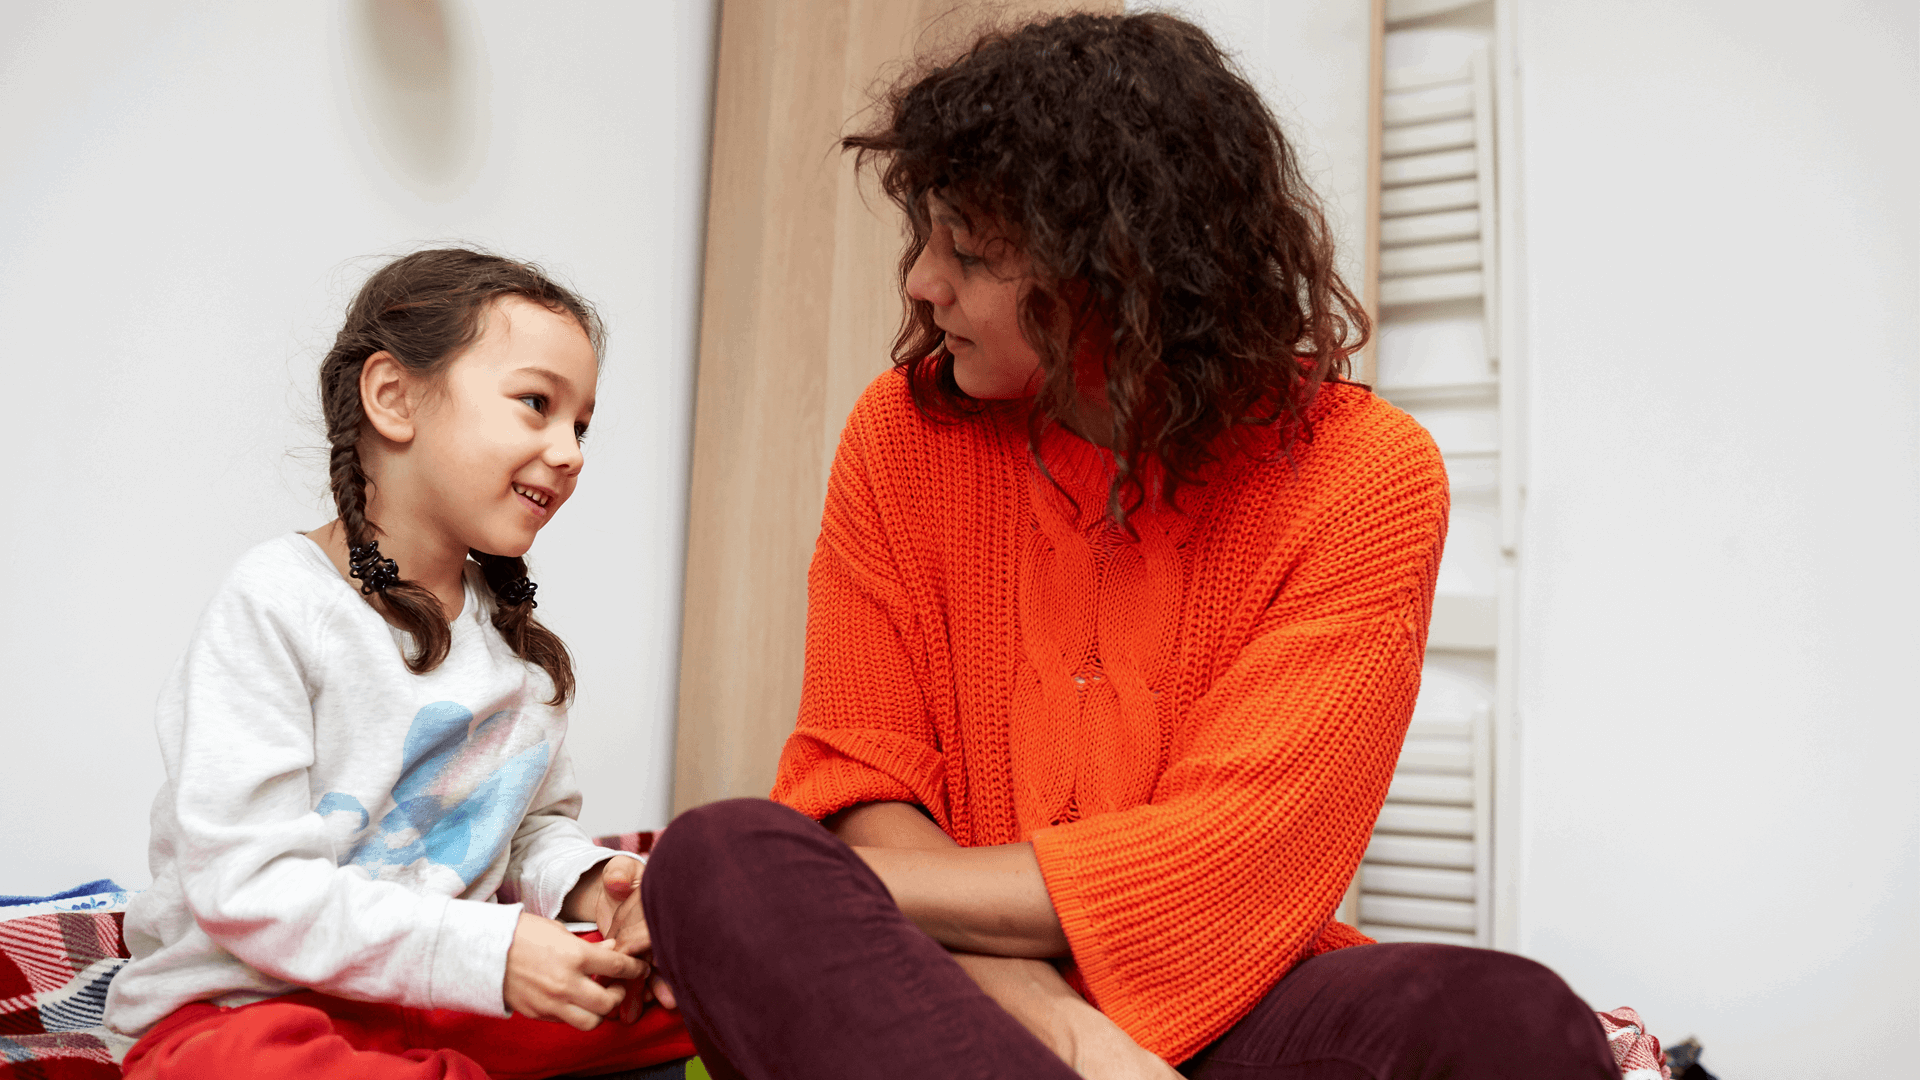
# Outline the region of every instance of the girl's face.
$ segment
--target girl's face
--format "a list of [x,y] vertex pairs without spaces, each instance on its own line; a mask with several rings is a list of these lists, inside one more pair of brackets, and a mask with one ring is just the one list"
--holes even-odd
[[948,203],[929,193],[927,202],[933,231],[906,279],[909,296],[933,304],[935,322],[945,333],[945,345],[953,357],[953,375],[960,389],[975,399],[1009,399],[1032,395],[1040,385],[1041,358],[1020,330],[1017,305],[1030,280],[1030,260],[979,223],[977,232]]
[[441,372],[415,414],[415,435],[409,454],[411,501],[418,500],[416,521],[450,546],[508,556],[524,555],[536,536],[571,496],[584,463],[581,443],[593,412],[598,369],[596,352],[575,319],[519,297],[506,297],[487,308],[479,337]]

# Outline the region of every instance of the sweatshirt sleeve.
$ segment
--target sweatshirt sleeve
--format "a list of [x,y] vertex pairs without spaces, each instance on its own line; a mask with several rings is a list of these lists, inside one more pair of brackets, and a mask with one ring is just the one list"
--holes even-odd
[[262,601],[291,587],[284,581],[249,581],[237,574],[212,601],[161,705],[161,724],[177,824],[176,859],[187,909],[212,941],[258,971],[286,982],[347,998],[502,1015],[505,962],[520,908],[423,894],[336,864],[333,841],[313,806],[308,771],[314,760],[313,712],[306,674],[318,657],[316,631],[328,612],[324,605]]
[[945,768],[923,692],[922,651],[906,647],[919,626],[886,536],[860,450],[865,417],[857,408],[843,435],[831,469],[821,532],[809,571],[804,677],[798,722],[783,751],[772,797],[818,819],[863,802],[904,801],[926,808],[943,828],[950,828],[945,790]]
[[1033,841],[1046,883],[1092,1000],[1140,1044],[1171,1061],[1181,1061],[1221,1035],[1315,946],[1364,852],[1387,789],[1418,688],[1426,629],[1446,525],[1446,475],[1425,438],[1413,452],[1386,464],[1328,506],[1302,549],[1258,570],[1251,596],[1270,596],[1236,656],[1220,657],[1207,692],[1186,706],[1169,762],[1146,805],[1036,831]]
[[531,913],[548,918],[559,918],[563,901],[585,871],[619,853],[593,844],[576,821],[583,801],[564,743],[510,843],[511,854],[501,898],[519,900]]

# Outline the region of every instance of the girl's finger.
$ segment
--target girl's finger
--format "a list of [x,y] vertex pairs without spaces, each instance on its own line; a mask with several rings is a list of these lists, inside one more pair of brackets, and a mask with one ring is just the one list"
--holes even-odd
[[601,1018],[616,1011],[624,999],[626,993],[622,984],[617,983],[611,986],[604,986],[584,979],[570,986],[565,995],[567,1006],[585,1010]]
[[601,1022],[602,1016],[573,1004],[564,1004],[554,1011],[557,1018],[580,1031],[591,1031]]
[[643,962],[632,956],[613,948],[603,948],[588,946],[583,952],[579,969],[587,975],[604,976],[622,980],[636,978],[644,971]]
[[677,1001],[671,987],[661,975],[656,972],[649,981],[649,986],[655,999],[664,1007],[670,1009],[677,1009]]

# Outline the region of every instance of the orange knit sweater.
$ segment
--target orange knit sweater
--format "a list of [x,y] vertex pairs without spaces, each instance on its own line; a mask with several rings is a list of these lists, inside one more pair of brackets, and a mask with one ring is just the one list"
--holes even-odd
[[1144,1047],[1177,1063],[1226,1032],[1302,957],[1369,940],[1330,917],[1364,853],[1414,704],[1448,508],[1445,470],[1430,437],[1407,416],[1357,386],[1328,386],[1313,405],[1314,439],[1280,461],[1267,434],[1179,495],[1180,512],[1153,507],[1132,516],[1137,541],[1105,521],[1111,457],[1066,433],[1049,433],[1041,456],[1071,502],[1035,468],[1023,422],[1002,419],[928,420],[913,407],[903,376],[891,371],[868,388],[842,433],[810,575],[804,687],[799,722],[783,753],[774,797],[818,818],[860,802],[896,800],[920,804],[962,846],[1031,842],[1091,1000]]

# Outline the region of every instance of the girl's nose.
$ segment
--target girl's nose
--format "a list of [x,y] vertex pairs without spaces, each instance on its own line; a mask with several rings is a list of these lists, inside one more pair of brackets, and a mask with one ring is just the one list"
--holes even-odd
[[954,303],[955,296],[953,288],[933,254],[933,246],[930,242],[918,255],[907,277],[907,292],[911,298],[928,302],[938,307],[946,307]]
[[558,437],[550,441],[545,460],[549,466],[564,473],[571,474],[579,472],[584,463],[584,454],[581,441],[568,429]]

